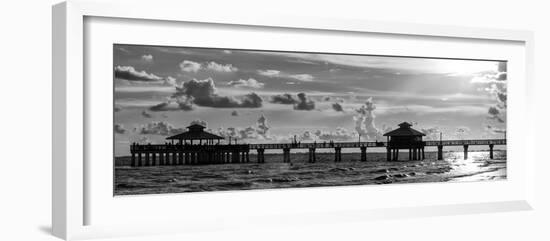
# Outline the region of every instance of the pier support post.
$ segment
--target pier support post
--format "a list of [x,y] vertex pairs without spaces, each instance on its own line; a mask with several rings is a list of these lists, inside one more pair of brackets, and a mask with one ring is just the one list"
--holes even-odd
[[409,161],[412,160],[412,148],[409,148],[408,153],[409,151],[409,158],[408,159]]
[[391,161],[391,148],[389,147],[387,147],[387,161]]
[[395,149],[395,155],[394,160],[396,160],[396,162],[399,158],[399,149]]
[[366,146],[362,146],[360,147],[361,153],[361,161],[363,162],[367,161],[367,148]]
[[181,151],[179,152],[178,161],[178,165],[183,165],[184,163],[184,155],[183,151]]
[[164,151],[160,151],[162,152],[159,152],[159,166],[163,166],[164,164]]
[[283,148],[283,162],[286,163],[290,163],[290,148]]
[[156,154],[158,153],[155,152],[150,153],[152,154],[152,161],[151,165],[154,166],[158,165],[156,163]]
[[309,162],[311,163],[315,163],[316,161],[315,148],[309,148]]
[[246,162],[249,163],[250,162],[249,151],[247,151],[245,152],[246,156]]
[[132,152],[131,155],[131,165],[132,167],[136,166],[136,157],[134,152]]
[[423,147],[421,148],[422,156],[422,160],[426,159],[425,158],[425,148]]
[[443,160],[443,145],[439,145],[437,146],[438,148],[438,153],[437,160]]
[[149,166],[150,165],[149,161],[150,163],[150,153],[148,152],[146,152],[145,157],[145,166]]
[[238,150],[234,150],[232,153],[232,163],[238,163],[240,158],[239,157],[239,152]]
[[335,162],[341,162],[341,147],[335,147]]
[[142,153],[140,152],[138,152],[138,159],[137,166],[142,166]]
[[464,160],[468,159],[468,145],[464,145],[463,148],[464,146]]
[[490,156],[490,159],[494,159],[493,152],[494,144],[490,144],[489,146],[490,150],[490,154],[489,152]]
[[262,163],[266,162],[264,160],[264,153],[265,149],[260,149],[262,148],[258,149],[257,150],[257,161],[258,163]]
[[171,165],[176,165],[177,159],[177,152],[176,151],[172,152],[171,164],[170,162]]
[[418,150],[417,152],[418,148],[413,148],[413,160],[418,160]]

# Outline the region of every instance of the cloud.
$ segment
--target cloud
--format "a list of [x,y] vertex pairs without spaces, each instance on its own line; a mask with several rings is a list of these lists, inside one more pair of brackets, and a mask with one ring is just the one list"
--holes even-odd
[[179,65],[181,71],[186,72],[198,72],[201,68],[201,64],[193,61],[187,60],[183,60]]
[[239,116],[239,113],[235,110],[231,112],[231,116]]
[[314,80],[313,76],[309,74],[297,74],[295,75],[289,75],[290,78],[293,78],[301,81],[310,82]]
[[125,134],[127,131],[122,124],[116,123],[114,126],[114,132],[117,134]]
[[230,54],[233,52],[229,50],[227,50],[222,51],[226,54]]
[[502,128],[498,128],[491,125],[487,125],[485,129],[489,132],[493,134],[506,134],[506,129]]
[[220,64],[212,61],[208,63],[207,63],[205,67],[207,69],[208,69],[220,72],[235,72],[239,69],[230,64]]
[[149,110],[152,111],[156,112],[163,111],[179,111],[177,110],[189,111],[193,110],[192,101],[183,97],[179,98],[175,98],[172,100],[166,101],[150,107]]
[[259,70],[256,72],[260,75],[272,78],[288,78],[306,82],[310,82],[314,80],[313,76],[309,74],[290,74],[282,72],[278,70],[275,70],[269,69],[267,70]]
[[440,135],[441,131],[438,127],[432,127],[430,128],[421,128],[420,131],[426,135],[424,138],[426,140],[438,140],[440,139]]
[[176,86],[177,84],[176,79],[170,76],[169,75],[166,79],[165,77],[164,83],[165,85],[172,86]]
[[311,110],[315,109],[315,102],[307,97],[305,93],[301,93],[297,94],[298,99],[297,103],[294,104],[294,109],[297,110]]
[[[471,83],[481,85],[482,89],[492,95],[496,103],[488,109],[488,119],[497,122],[491,125],[496,125],[501,124],[506,122],[507,104],[507,86],[506,82],[507,78],[507,62],[498,62],[495,70],[491,71],[487,71],[479,73],[471,79]],[[492,126],[494,127],[498,129],[498,127]]]
[[253,88],[257,89],[262,88],[263,88],[264,84],[264,83],[259,82],[256,80],[252,78],[247,79],[249,80],[240,79],[236,81],[230,81],[228,84],[228,85],[236,87]]
[[221,96],[217,94],[217,90],[212,79],[208,78],[209,79],[199,80],[195,79],[182,83],[181,87],[176,87],[176,93],[171,97],[176,98],[184,97],[188,100],[197,105],[206,107],[225,108],[257,108],[262,106],[262,98],[256,94],[252,92],[243,96],[239,99],[227,96]]
[[267,122],[267,118],[262,114],[257,120],[255,125],[244,127],[229,127],[225,129],[220,127],[217,131],[217,134],[224,137],[234,139],[247,141],[245,140],[275,140],[276,138],[269,134],[270,127]]
[[144,110],[141,112],[141,115],[146,118],[153,118],[153,115],[152,115]]
[[275,70],[257,70],[258,74],[268,77],[279,77],[281,73],[281,71]]
[[197,124],[203,126],[203,127],[207,127],[208,125],[209,124],[205,121],[200,119],[196,119],[192,121],[189,124],[189,126]]
[[334,110],[338,112],[342,112],[344,111],[342,105],[340,103],[336,102],[332,104],[333,111]]
[[459,139],[463,139],[465,135],[466,135],[470,132],[470,128],[466,127],[459,127],[455,129],[455,134],[458,140]]
[[363,137],[365,137],[370,140],[383,139],[383,133],[376,127],[375,122],[375,116],[374,111],[376,107],[373,101],[372,97],[369,97],[365,103],[358,109],[356,109],[357,115],[353,117],[355,124],[355,129],[357,133]]
[[142,55],[141,58],[143,61],[148,62],[152,62],[153,60],[153,56],[150,54],[146,54],[148,55]]
[[286,93],[279,95],[275,95],[271,97],[270,101],[271,103],[282,104],[294,104],[298,102],[297,100],[292,97],[293,96],[287,93]]
[[116,78],[124,79],[130,81],[154,82],[156,82],[163,81],[164,79],[160,77],[150,73],[148,73],[144,71],[137,71],[134,67],[130,66],[116,66],[114,70],[115,79]]
[[353,140],[356,138],[353,133],[342,127],[337,127],[335,132],[326,132],[319,130],[315,131],[314,133],[319,140],[328,141],[348,141]]
[[146,125],[139,127],[138,132],[140,134],[159,135],[164,136],[175,135],[183,132],[186,131],[185,128],[175,128],[174,126],[167,122],[161,121],[157,121],[159,122],[155,122],[147,123]]

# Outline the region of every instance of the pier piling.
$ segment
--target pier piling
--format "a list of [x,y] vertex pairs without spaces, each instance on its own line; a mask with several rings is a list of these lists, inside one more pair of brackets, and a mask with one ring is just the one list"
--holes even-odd
[[361,153],[361,161],[363,162],[367,161],[367,148],[366,146],[362,146],[360,147]]
[[443,145],[439,145],[437,146],[438,150],[438,153],[437,160],[443,160]]
[[335,162],[341,162],[341,149],[343,148],[339,147],[335,147]]
[[468,148],[469,146],[468,145],[464,145],[463,147],[464,149],[464,160],[468,159]]
[[494,159],[493,154],[493,152],[494,144],[490,144],[489,146],[490,150],[490,159]]

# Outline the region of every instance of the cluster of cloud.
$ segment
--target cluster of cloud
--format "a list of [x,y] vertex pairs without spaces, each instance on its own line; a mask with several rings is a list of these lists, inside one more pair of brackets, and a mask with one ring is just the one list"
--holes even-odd
[[314,81],[314,77],[312,75],[308,74],[290,74],[282,72],[278,70],[257,70],[258,74],[264,76],[272,78],[280,78],[293,79],[305,82],[309,82]]
[[377,128],[375,124],[375,120],[376,116],[375,117],[374,111],[376,107],[373,101],[372,97],[369,97],[364,104],[360,108],[355,110],[358,114],[353,117],[355,124],[355,130],[360,136],[365,137],[369,140],[374,140],[383,139],[383,132]]
[[191,101],[196,105],[208,107],[227,108],[257,108],[262,106],[262,99],[256,93],[252,92],[243,96],[239,99],[228,96],[222,96],[218,94],[212,78],[201,80],[194,79],[187,82],[183,82],[181,86],[176,88],[176,93],[172,96],[175,98],[183,97]]
[[134,67],[130,66],[116,66],[114,70],[114,74],[115,78],[122,79],[133,82],[141,82],[159,84],[163,84],[169,86],[175,86],[177,82],[175,78],[168,76],[164,78],[151,73],[147,73],[147,72],[143,70],[138,72]]
[[494,134],[506,134],[506,129],[502,128],[499,128],[492,125],[487,125],[485,129],[487,131]]
[[507,78],[507,62],[500,62],[496,65],[498,66],[496,71],[487,71],[482,73],[478,73],[470,82],[481,85],[483,90],[491,94],[494,98],[497,103],[490,107],[487,112],[489,120],[491,120],[495,122],[490,124],[494,127],[492,130],[497,129],[500,129],[496,126],[506,122],[507,94],[507,86],[506,82]]
[[153,122],[147,123],[147,124],[138,128],[137,131],[139,134],[148,135],[157,135],[166,136],[175,135],[183,132],[186,131],[185,128],[175,128],[174,126],[167,122],[161,121],[155,121]]
[[125,134],[127,131],[122,124],[117,123],[115,124],[114,125],[114,132],[117,134]]
[[230,64],[222,64],[212,61],[204,63],[200,63],[188,60],[183,60],[179,65],[181,71],[186,72],[192,72],[196,73],[200,70],[211,70],[219,72],[234,72],[238,71],[238,68]]
[[256,79],[250,78],[248,80],[242,79],[237,80],[228,82],[228,85],[240,88],[252,88],[257,89],[262,88],[264,87],[264,83],[260,82],[259,83]]
[[124,80],[132,81],[153,82],[159,82],[164,81],[164,78],[158,76],[151,73],[147,73],[146,71],[137,71],[134,67],[130,66],[116,66],[114,70],[114,74],[115,78],[126,79]]
[[307,97],[305,93],[298,93],[295,98],[291,95],[287,93],[271,96],[270,102],[272,103],[281,104],[293,105],[294,110],[314,110],[315,108],[315,101],[314,101]]
[[440,135],[441,131],[438,127],[432,127],[430,128],[421,128],[420,131],[426,135],[424,138],[426,140],[438,140],[440,139]]
[[189,111],[194,110],[193,105],[218,108],[258,108],[262,106],[263,102],[262,98],[254,92],[249,93],[237,98],[229,96],[220,96],[211,77],[203,80],[192,79],[191,81],[184,82],[179,86],[175,85],[175,93],[173,93],[167,101],[160,103],[149,108],[150,111],[174,111],[178,110]]
[[230,138],[233,140],[240,140],[244,141],[251,140],[273,140],[276,138],[269,134],[270,127],[267,123],[267,119],[263,114],[257,120],[255,125],[244,127],[236,127],[220,128],[217,130],[217,134],[226,138]]

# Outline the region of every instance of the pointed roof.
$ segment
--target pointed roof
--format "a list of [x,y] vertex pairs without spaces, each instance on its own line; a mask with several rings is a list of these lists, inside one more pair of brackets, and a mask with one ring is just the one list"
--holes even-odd
[[199,124],[194,124],[187,127],[188,131],[172,136],[166,138],[166,139],[171,140],[173,139],[178,140],[198,140],[203,139],[201,140],[214,139],[223,139],[225,138],[211,133],[205,132],[204,130],[206,127]]
[[396,129],[388,132],[383,135],[384,136],[425,136],[425,134],[410,127],[413,125],[407,122],[403,122],[398,125],[400,127]]

